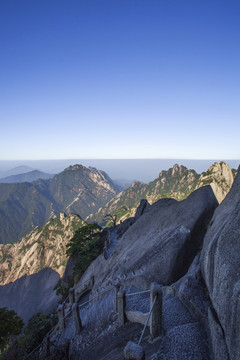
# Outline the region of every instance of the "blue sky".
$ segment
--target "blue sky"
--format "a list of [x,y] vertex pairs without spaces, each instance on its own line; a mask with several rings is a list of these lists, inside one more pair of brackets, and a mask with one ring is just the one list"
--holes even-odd
[[202,0],[30,0],[1,0],[0,8],[0,160],[37,159],[102,158],[153,158],[240,159],[239,135],[240,131],[240,1]]

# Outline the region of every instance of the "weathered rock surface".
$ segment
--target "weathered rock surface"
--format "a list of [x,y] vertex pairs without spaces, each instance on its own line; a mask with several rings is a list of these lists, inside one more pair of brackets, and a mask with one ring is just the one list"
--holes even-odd
[[54,311],[59,298],[53,289],[60,277],[58,273],[49,268],[45,268],[38,273],[33,275],[27,276],[26,275],[15,281],[4,286],[0,286],[0,307],[7,307],[8,309],[12,309],[17,312],[18,315],[26,321],[34,314],[38,312],[48,313]]
[[141,288],[147,287],[148,289],[151,282],[156,281],[166,285],[174,282],[186,273],[194,257],[201,247],[203,238],[214,210],[218,204],[210,186],[206,186],[192,193],[186,200],[179,202],[173,199],[163,199],[154,204],[149,208],[143,214],[123,235],[119,240],[113,253],[106,261],[100,256],[92,263],[84,275],[83,280],[88,279],[91,275],[95,276],[95,288],[100,286],[104,288],[109,284],[113,284],[120,280],[126,282],[133,283]]
[[[174,360],[178,359],[195,360],[211,360],[208,336],[206,329],[200,320],[207,314],[208,307],[210,304],[206,297],[206,290],[201,282],[201,276],[200,272],[199,257],[197,257],[186,275],[175,284],[169,288],[164,288],[162,321],[163,331],[163,336],[157,339],[153,342],[149,340],[149,328],[147,327],[141,343],[146,355],[146,360]],[[80,314],[83,324],[83,329],[78,336],[74,336],[75,330],[71,316],[68,321],[67,327],[61,334],[57,334],[51,341],[57,345],[65,342],[66,338],[71,339],[69,350],[69,359],[76,360],[81,356],[81,360],[104,360],[108,359],[115,360],[121,360],[125,354],[125,358],[136,359],[142,357],[142,351],[138,351],[137,346],[126,346],[128,341],[130,340],[137,344],[147,317],[144,322],[136,320],[136,311],[143,315],[147,315],[150,307],[150,301],[149,292],[145,293],[136,294],[140,290],[133,286],[125,286],[122,289],[128,294],[135,294],[135,296],[126,296],[126,305],[127,315],[131,312],[135,314],[134,318],[137,323],[126,323],[120,327],[117,320],[117,315],[114,310],[115,306],[114,301],[114,288],[99,298],[95,297],[92,302],[80,309]],[[197,312],[187,309],[190,303],[198,308],[199,304],[203,303]],[[182,301],[184,295],[188,301]],[[56,348],[52,347],[53,355]]]
[[0,243],[12,243],[17,241],[36,226],[42,225],[51,218],[53,218],[61,212],[77,214],[83,218],[96,211],[103,206],[119,192],[120,188],[113,183],[106,173],[91,167],[87,168],[80,165],[75,165],[69,167],[59,174],[48,180],[40,180],[30,183],[27,182],[15,184],[0,184]]
[[4,285],[10,282],[13,282],[24,275],[30,275],[38,272],[43,268],[48,267],[58,272],[61,277],[64,272],[68,258],[66,255],[66,246],[73,236],[76,229],[84,225],[83,220],[78,216],[74,214],[69,214],[67,217],[64,213],[60,213],[55,219],[49,221],[42,227],[37,227],[35,228],[18,242],[13,244],[0,244],[0,285]]
[[139,217],[140,219],[141,214],[142,216],[144,212],[145,211],[149,208],[149,204],[147,200],[146,199],[142,199],[140,202],[140,203],[136,211],[135,218],[136,221]]
[[126,217],[134,216],[137,208],[140,202],[145,197],[151,205],[152,204],[162,198],[174,198],[180,200],[184,199],[191,192],[196,188],[197,181],[200,175],[199,175],[193,170],[188,170],[185,166],[175,164],[173,167],[166,171],[162,171],[156,179],[146,184],[138,182],[133,183],[129,188],[119,194],[108,202],[105,206],[101,208],[95,213],[90,215],[87,219],[89,221],[102,221],[106,213],[117,214],[119,220],[125,220]]
[[163,198],[173,198],[177,200],[183,200],[192,192],[201,187],[207,185],[211,186],[218,201],[220,203],[229,191],[232,185],[235,173],[224,161],[214,163],[208,170],[200,175],[193,170],[187,168],[181,165],[180,166],[176,164],[171,168],[169,170],[160,172],[159,176],[153,181],[146,184],[136,182],[130,187],[113,198],[103,207],[99,209],[96,213],[89,215],[87,219],[89,221],[103,221],[104,215],[108,213],[117,215],[117,221],[124,220],[129,217],[133,217],[140,202],[144,198],[151,204]]
[[[218,204],[210,185],[199,189],[192,193],[186,200],[179,202],[173,199],[163,199],[152,205],[139,210],[141,216],[133,222],[118,240],[114,249],[106,260],[102,254],[93,262],[75,287],[94,276],[95,283],[89,298],[90,302],[80,308],[80,315],[83,327],[80,335],[76,336],[73,319],[69,318],[67,328],[60,334],[56,334],[51,341],[58,346],[67,339],[72,339],[69,348],[69,358],[76,360],[80,355],[83,360],[105,359],[109,358],[119,360],[123,357],[123,350],[129,340],[137,342],[140,336],[140,331],[133,333],[123,342],[120,336],[128,327],[133,325],[127,324],[119,328],[115,306],[115,285],[119,280],[122,286],[121,290],[131,294],[140,290],[149,290],[150,283],[154,281],[161,284],[168,285],[178,280],[163,297],[163,337],[159,342],[149,343],[147,330],[143,340],[146,359],[181,359],[208,360],[210,352],[206,329],[199,320],[207,314],[209,301],[205,300],[206,289],[202,289],[200,265],[198,256],[188,271],[193,259],[201,248],[203,239],[213,213]],[[135,296],[126,297],[126,310],[147,313],[150,305],[149,292],[145,292]],[[191,310],[196,307],[200,309],[195,312]]]
[[201,256],[201,265],[202,271],[209,293],[211,300],[219,321],[224,333],[229,354],[231,360],[235,360],[239,359],[240,351],[240,325],[239,321],[240,315],[240,272],[239,270],[240,262],[240,172],[239,170],[230,192],[216,210],[212,219],[204,240],[204,244]]
[[202,173],[199,179],[197,186],[197,188],[201,187],[207,184],[209,184],[212,188],[215,195],[219,203],[221,203],[230,190],[233,183],[234,178],[233,173],[231,169],[225,162],[221,161],[215,163],[209,168],[207,172]]

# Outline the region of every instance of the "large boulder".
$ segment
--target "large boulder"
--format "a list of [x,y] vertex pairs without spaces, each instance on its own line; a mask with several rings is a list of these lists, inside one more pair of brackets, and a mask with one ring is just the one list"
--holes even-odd
[[204,244],[201,256],[201,267],[203,275],[209,294],[211,300],[216,313],[219,324],[223,330],[229,354],[231,360],[239,360],[240,356],[240,259],[240,172],[239,170],[230,192],[216,210],[212,219],[204,240]]
[[94,262],[93,261],[81,280],[83,281],[93,275],[95,276],[95,285],[93,290],[104,289],[117,282],[127,283],[132,284],[141,288],[149,288],[151,282],[156,281],[165,285],[169,285],[177,280],[186,273],[194,257],[201,249],[203,240],[207,227],[215,209],[219,205],[210,186],[206,186],[193,192],[188,198],[183,201],[179,202],[173,199],[162,199],[148,208],[123,235],[119,240],[111,256],[105,262],[100,255]]

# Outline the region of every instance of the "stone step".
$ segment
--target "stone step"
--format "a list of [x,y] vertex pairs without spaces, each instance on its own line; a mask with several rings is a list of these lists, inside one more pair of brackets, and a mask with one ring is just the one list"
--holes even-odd
[[198,322],[175,326],[170,330],[169,330],[163,338],[160,348],[157,354],[156,360],[209,360],[209,353],[207,337],[201,326]]
[[196,320],[192,317],[190,313],[187,309],[182,303],[179,299],[172,297],[173,298],[167,301],[163,301],[163,311],[162,316],[163,328],[166,332],[175,327],[179,325],[183,325],[189,323],[194,323]]

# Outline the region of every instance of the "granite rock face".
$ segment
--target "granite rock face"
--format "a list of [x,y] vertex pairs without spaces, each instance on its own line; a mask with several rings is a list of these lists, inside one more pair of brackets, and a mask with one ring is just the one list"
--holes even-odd
[[40,180],[30,183],[27,182],[14,184],[0,184],[0,243],[9,244],[17,241],[24,236],[36,226],[44,225],[48,220],[53,218],[61,212],[78,214],[82,219],[106,204],[111,199],[117,195],[121,189],[113,183],[107,174],[102,171],[90,167],[87,168],[81,165],[75,165],[69,167],[59,174],[48,180]]
[[111,256],[105,262],[102,255],[101,255],[91,264],[83,276],[82,281],[93,275],[95,278],[95,284],[93,291],[99,287],[104,288],[119,281],[135,285],[141,288],[149,288],[151,282],[156,281],[165,285],[168,285],[176,281],[186,273],[194,257],[200,250],[207,227],[215,209],[218,204],[210,186],[206,186],[193,192],[186,200],[179,202],[173,199],[163,199],[148,207],[146,210],[128,229],[119,240]]
[[240,353],[240,324],[239,320],[240,316],[240,226],[240,172],[239,170],[230,192],[216,210],[212,219],[204,240],[204,244],[201,256],[201,267],[204,279],[214,308],[219,322],[223,330],[229,354],[231,360],[235,360],[239,359]]
[[221,203],[230,190],[233,183],[234,179],[233,173],[229,165],[222,161],[219,161],[211,165],[207,171],[202,173],[199,179],[197,187],[201,187],[204,185],[209,184],[212,188],[215,195],[219,203]]
[[[166,171],[164,169],[155,180],[145,184],[136,181],[133,185],[110,200],[104,207],[100,208],[97,212],[92,214],[87,217],[87,222],[95,221],[102,222],[104,218],[105,214],[117,214],[117,223],[137,214],[137,208],[142,199],[146,199],[150,205],[163,198],[172,198],[180,201],[184,199],[197,189],[206,185],[210,185],[219,203],[225,198],[231,187],[234,179],[235,173],[234,169],[231,169],[227,163],[223,161],[219,161],[211,165],[207,171],[201,174],[197,174],[194,170],[188,169],[184,166],[176,164],[171,168]],[[141,208],[145,205],[142,201],[140,208]]]
[[25,275],[31,275],[38,272],[43,268],[50,268],[58,272],[61,277],[65,270],[66,263],[68,259],[66,252],[67,245],[74,234],[76,229],[84,226],[84,221],[78,216],[74,214],[65,215],[64,213],[60,213],[55,219],[49,221],[42,227],[36,227],[18,242],[11,244],[0,244],[0,259],[2,260],[0,263],[0,285],[5,285],[16,280]]

